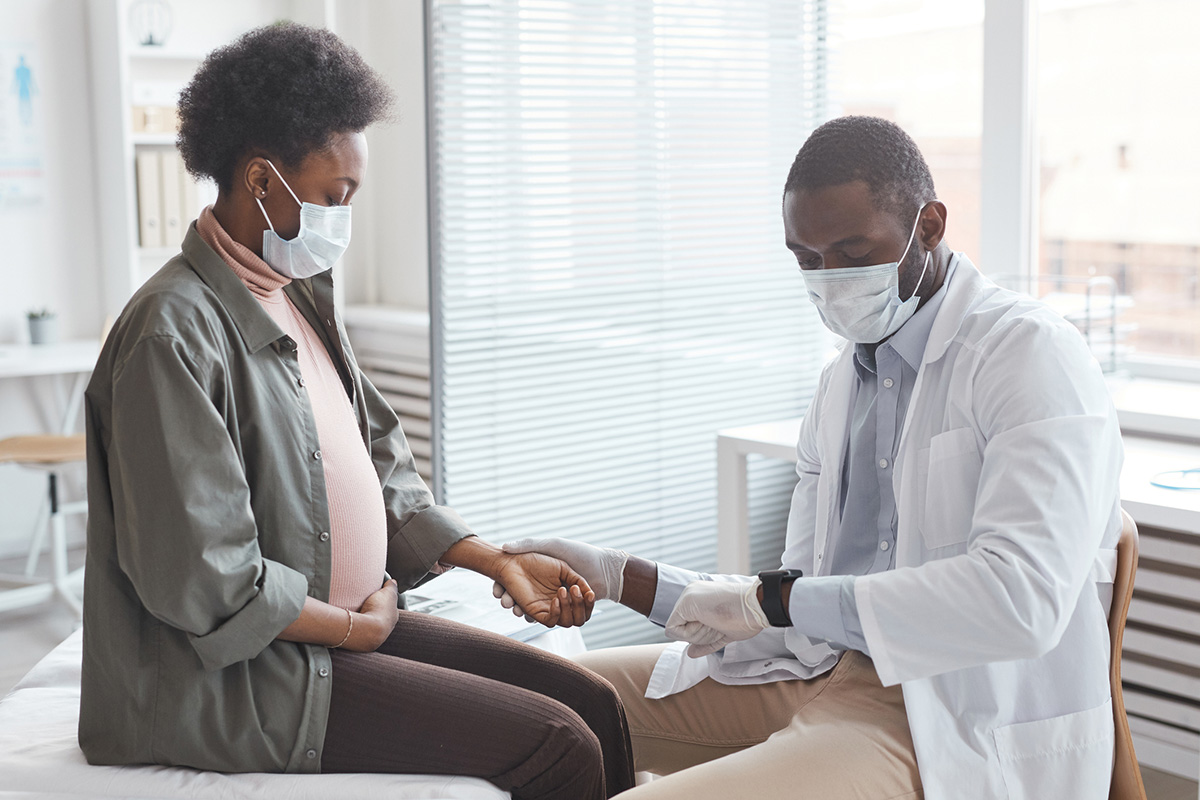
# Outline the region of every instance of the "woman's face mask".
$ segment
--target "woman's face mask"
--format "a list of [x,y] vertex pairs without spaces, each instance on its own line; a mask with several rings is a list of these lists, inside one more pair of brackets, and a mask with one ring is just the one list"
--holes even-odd
[[284,240],[276,232],[259,197],[254,197],[268,223],[268,229],[263,232],[263,259],[273,270],[290,279],[306,279],[331,269],[344,253],[351,239],[351,209],[350,205],[322,206],[300,201],[274,165],[267,161],[295,201],[301,206],[299,232],[292,240]]
[[904,252],[898,261],[874,266],[850,267],[801,271],[808,293],[825,325],[834,333],[854,343],[877,343],[895,333],[915,312],[921,300],[916,295],[932,255],[927,251],[921,274],[910,297],[902,301],[899,296],[899,267],[904,261],[915,237],[923,205],[915,221]]

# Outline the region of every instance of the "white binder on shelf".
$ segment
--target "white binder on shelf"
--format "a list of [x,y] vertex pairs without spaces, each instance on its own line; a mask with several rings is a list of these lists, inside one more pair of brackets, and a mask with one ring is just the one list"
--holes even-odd
[[162,248],[165,242],[163,233],[160,171],[161,163],[159,153],[149,149],[141,149],[136,153],[139,235],[140,246],[144,248]]
[[186,223],[183,219],[184,187],[187,176],[183,174],[182,160],[176,149],[161,150],[160,157],[163,246],[174,248],[182,244]]

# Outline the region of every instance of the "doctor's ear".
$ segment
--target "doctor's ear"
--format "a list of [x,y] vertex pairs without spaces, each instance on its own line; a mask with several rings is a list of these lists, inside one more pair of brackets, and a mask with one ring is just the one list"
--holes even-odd
[[944,237],[946,228],[947,208],[942,202],[935,200],[928,203],[921,212],[918,228],[918,237],[922,247],[926,250],[931,251],[935,249]]

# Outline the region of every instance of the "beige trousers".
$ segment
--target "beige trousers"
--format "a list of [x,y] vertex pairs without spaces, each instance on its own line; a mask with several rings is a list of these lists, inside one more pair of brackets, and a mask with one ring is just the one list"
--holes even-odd
[[832,671],[811,680],[792,680],[757,685],[727,686],[707,678],[692,689],[654,701],[643,696],[655,663],[666,644],[604,649],[583,654],[575,660],[606,678],[616,687],[626,708],[634,752],[635,769],[665,776],[619,795],[630,800],[665,800],[669,798],[816,798],[820,800],[917,800],[923,797],[900,687],[883,687],[868,656],[850,650]]

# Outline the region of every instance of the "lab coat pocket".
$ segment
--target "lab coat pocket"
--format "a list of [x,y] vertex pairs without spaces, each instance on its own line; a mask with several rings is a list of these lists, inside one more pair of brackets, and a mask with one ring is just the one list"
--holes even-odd
[[966,541],[970,532],[981,468],[981,458],[976,443],[974,430],[970,428],[957,428],[932,437],[923,469],[925,473],[922,493],[924,512],[920,526],[926,548],[935,549],[960,544]]
[[993,732],[998,758],[1010,800],[1029,800],[1049,798],[1072,798],[1076,800],[1105,800],[1108,796],[1113,763],[1114,727],[1111,699],[1098,707],[1044,720],[1014,724],[998,728]]

